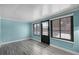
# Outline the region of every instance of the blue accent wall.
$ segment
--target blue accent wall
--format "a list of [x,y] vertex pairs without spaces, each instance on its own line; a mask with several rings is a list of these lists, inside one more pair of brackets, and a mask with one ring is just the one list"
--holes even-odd
[[0,41],[1,39],[1,18],[0,20]]
[[4,43],[18,40],[26,38],[26,39],[32,36],[31,35],[30,33],[31,31],[31,24],[26,22],[27,23],[23,22],[19,22],[13,21],[2,19],[0,22],[1,28],[1,32],[0,33],[1,33],[0,37],[1,35],[0,42],[0,43]]
[[[64,40],[57,39],[55,38],[51,38],[50,36],[50,44],[58,46],[69,50],[79,52],[79,10],[73,12],[67,13],[63,14],[65,13],[58,15],[58,18],[60,16],[67,15],[73,13],[73,18],[74,22],[73,26],[74,24],[73,30],[74,28],[74,42],[73,43],[67,42]],[[41,42],[41,37],[39,36],[32,35],[33,40],[34,39],[37,39],[37,41],[40,40]],[[47,19],[54,18],[52,17],[47,18],[49,17],[45,18],[46,19]],[[43,20],[44,20],[44,19],[43,18]],[[37,22],[37,21],[36,20],[36,22]],[[34,21],[34,23],[35,23],[35,22]],[[33,34],[33,33],[32,32],[32,34]]]
[[75,51],[79,52],[79,11],[76,11],[74,14],[74,40],[75,38],[74,42],[75,40],[74,47]]

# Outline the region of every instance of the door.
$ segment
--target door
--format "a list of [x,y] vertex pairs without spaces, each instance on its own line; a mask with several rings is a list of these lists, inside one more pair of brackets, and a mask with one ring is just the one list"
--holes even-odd
[[50,40],[49,31],[49,20],[45,20],[47,21],[42,21],[41,24],[41,42],[45,43],[49,45],[50,44]]

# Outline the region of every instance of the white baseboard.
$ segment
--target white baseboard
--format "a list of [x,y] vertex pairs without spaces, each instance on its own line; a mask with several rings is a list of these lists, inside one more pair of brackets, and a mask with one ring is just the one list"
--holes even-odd
[[73,54],[78,55],[79,55],[79,53],[74,51],[69,50],[58,46],[51,44],[49,45],[52,46],[56,48],[60,49],[64,51],[66,51]]
[[3,45],[11,43],[17,42],[30,39],[31,38],[22,38],[22,39],[11,41],[10,42],[6,42],[0,43],[0,47]]

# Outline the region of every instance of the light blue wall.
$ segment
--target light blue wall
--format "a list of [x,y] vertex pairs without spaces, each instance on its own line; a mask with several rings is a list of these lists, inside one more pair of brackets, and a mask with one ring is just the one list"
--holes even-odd
[[30,35],[31,29],[31,24],[30,23],[20,22],[13,21],[2,19],[0,23],[1,23],[1,31],[2,29],[1,33],[1,37],[0,42],[3,43],[14,41],[19,40],[24,38],[28,39],[27,38],[31,37],[31,33]]
[[0,20],[0,40],[1,38],[1,18]]
[[[74,25],[74,42],[73,43],[65,42],[66,41],[60,40],[60,39],[52,38],[50,37],[50,44],[52,44],[52,45],[56,45],[56,46],[62,47],[62,48],[68,49],[68,50],[76,51],[76,52],[79,52],[79,10],[78,11],[70,12],[70,13],[61,14],[57,16],[63,16],[63,15],[67,15],[73,13],[74,15],[73,16],[74,17],[74,24],[73,25]],[[32,35],[33,40],[35,38],[35,39],[37,38],[37,40],[40,40],[41,41],[41,37],[40,36],[34,36],[34,35]],[[49,19],[54,17],[45,18],[45,19]],[[43,20],[44,20],[44,19]],[[37,21],[36,21],[37,22]],[[33,34],[33,33],[32,34]],[[39,38],[39,39],[38,39]]]
[[74,13],[74,38],[75,40],[74,49],[79,52],[79,11],[78,11]]
[[41,36],[40,35],[34,36],[36,35],[32,35],[32,38],[37,41],[40,41],[41,43]]

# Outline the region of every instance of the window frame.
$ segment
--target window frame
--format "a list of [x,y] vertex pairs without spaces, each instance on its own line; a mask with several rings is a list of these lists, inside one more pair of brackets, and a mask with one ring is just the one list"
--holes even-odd
[[[53,37],[53,38],[58,38],[58,37],[53,37],[53,28],[52,27],[53,27],[53,24],[52,25],[53,21],[58,20],[59,19],[51,20],[51,37]],[[59,27],[59,34],[60,34],[60,27]],[[59,20],[59,23],[60,23],[60,20]],[[61,35],[59,35],[61,37]],[[60,25],[59,25],[60,26]]]
[[[39,24],[41,23],[34,23],[33,26],[33,35],[37,36],[41,35],[41,30],[39,35],[38,33],[37,35],[37,24],[41,25]],[[35,30],[34,25],[36,25],[36,35],[34,32]]]
[[48,37],[50,33],[49,32],[49,20],[44,20],[46,21],[42,21],[41,24],[41,35],[43,35],[43,33],[42,22],[48,22],[48,35],[47,35]]
[[[70,40],[65,38],[61,38],[61,19],[64,18],[66,17],[62,17],[57,19],[51,20],[51,37],[54,38],[64,40],[74,42],[74,33],[73,28],[74,30],[73,23],[73,16],[65,16],[67,17],[71,17],[71,23],[70,21],[71,26],[71,30],[70,37],[71,37]],[[59,32],[60,36],[59,34],[60,38],[56,37],[53,37],[53,21],[56,21],[54,20],[59,20]]]

